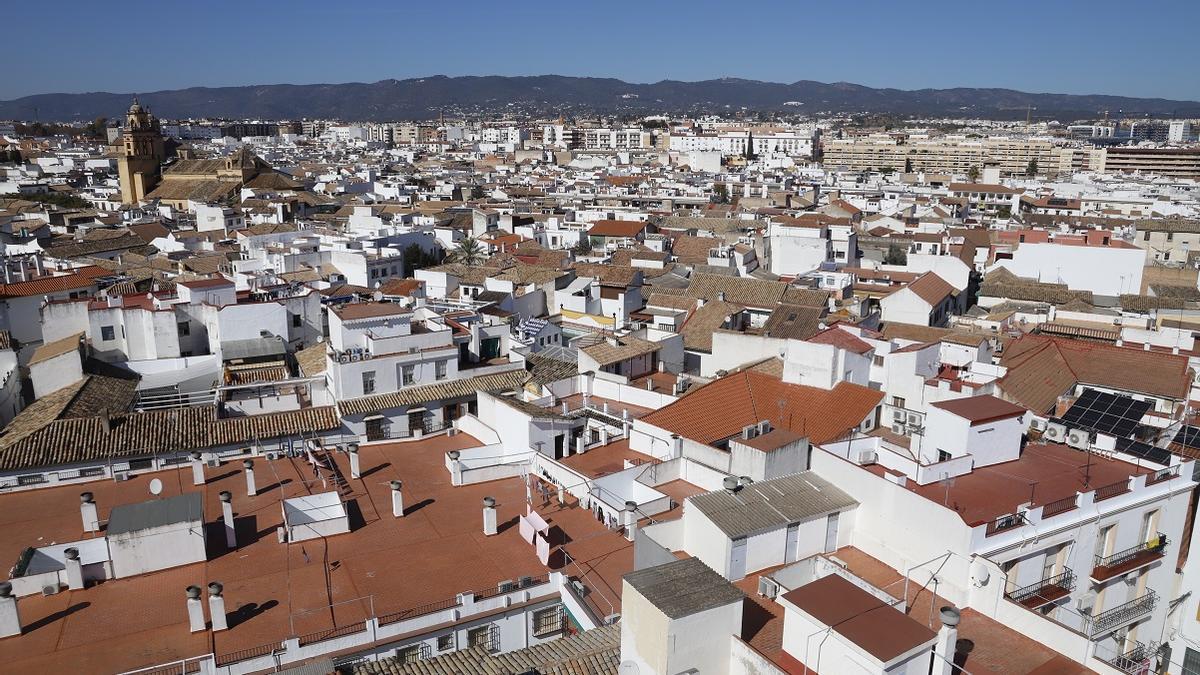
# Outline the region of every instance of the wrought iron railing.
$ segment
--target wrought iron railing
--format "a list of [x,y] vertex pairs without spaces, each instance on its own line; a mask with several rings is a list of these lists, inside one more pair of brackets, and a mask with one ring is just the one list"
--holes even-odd
[[1158,596],[1154,591],[1147,591],[1144,595],[1093,616],[1088,623],[1088,634],[1093,638],[1132,621],[1151,612],[1157,604]]
[[1068,568],[1061,573],[1026,586],[1018,588],[1008,593],[1008,597],[1014,601],[1022,604],[1039,596],[1045,596],[1056,588],[1069,593],[1075,588],[1076,577],[1073,571]]
[[1100,658],[1104,662],[1118,670],[1129,675],[1136,675],[1140,673],[1150,673],[1150,658],[1155,650],[1138,641],[1133,648],[1123,653],[1110,658]]
[[1066,512],[1073,510],[1077,507],[1077,494],[1072,496],[1045,504],[1042,508],[1042,518],[1045,519]]
[[281,642],[272,642],[259,646],[235,651],[215,656],[216,665],[219,667],[242,661],[269,655],[282,647]]
[[1098,555],[1094,556],[1094,568],[1113,568],[1145,554],[1156,555],[1162,553],[1165,549],[1169,542],[1168,538],[1161,533],[1156,533],[1155,536],[1146,541],[1129,548],[1111,554],[1107,556]]
[[1125,479],[1112,484],[1099,487],[1094,490],[1094,501],[1097,502],[1114,497],[1129,491],[1129,480]]
[[1023,514],[1007,514],[988,522],[986,527],[985,536],[990,536],[1025,524],[1025,520]]

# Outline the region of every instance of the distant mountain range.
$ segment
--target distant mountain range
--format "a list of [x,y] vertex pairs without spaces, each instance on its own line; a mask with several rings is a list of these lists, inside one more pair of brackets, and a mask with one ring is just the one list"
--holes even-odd
[[[824,83],[804,80],[788,84],[730,78],[692,82],[666,80],[648,84],[634,84],[615,79],[546,75],[514,77],[495,76],[431,77],[363,83],[196,88],[140,93],[140,100],[160,116],[171,119],[203,117],[278,119],[333,118],[361,121],[432,119],[443,113],[448,116],[513,113],[536,115],[612,113],[732,113],[741,109],[815,114],[860,112],[926,116],[1001,119],[1057,119],[1061,121],[1096,118],[1108,111],[1111,116],[1200,117],[1200,102],[1099,95],[1074,95],[1022,92],[1006,89],[972,88],[906,90],[873,88],[849,83]],[[128,106],[133,94],[99,92],[78,94],[41,94],[0,102],[0,119],[59,121],[89,121],[97,117],[119,117]]]

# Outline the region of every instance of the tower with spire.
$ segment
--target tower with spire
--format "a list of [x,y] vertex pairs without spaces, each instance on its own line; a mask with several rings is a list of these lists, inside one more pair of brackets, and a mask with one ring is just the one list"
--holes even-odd
[[122,132],[122,141],[118,164],[120,183],[123,203],[132,204],[140,201],[157,186],[161,178],[161,165],[166,156],[163,138],[158,121],[147,108],[143,107],[135,96],[126,116],[126,122]]

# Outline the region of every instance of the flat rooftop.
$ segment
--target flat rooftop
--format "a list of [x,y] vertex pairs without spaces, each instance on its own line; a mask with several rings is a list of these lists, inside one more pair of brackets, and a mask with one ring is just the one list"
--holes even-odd
[[[1017,460],[973,469],[970,473],[955,477],[949,485],[937,482],[922,486],[910,480],[905,488],[956,511],[969,526],[977,526],[1014,512],[1019,505],[1032,501],[1034,506],[1040,506],[1118,482],[1140,474],[1153,473],[1154,469],[1140,467],[1127,462],[1077,450],[1061,444],[1028,443]],[[876,464],[863,467],[879,476],[887,472],[883,466]]]
[[[15,563],[23,548],[84,539],[78,493],[92,491],[103,522],[113,507],[147,501],[152,477],[163,481],[162,498],[201,495],[210,558],[204,562],[99,584],[86,589],[20,598],[18,605],[26,634],[0,640],[0,659],[16,672],[64,672],[81,668],[91,672],[119,672],[209,653],[220,656],[301,635],[363,622],[373,611],[379,615],[453,598],[458,592],[496,587],[497,582],[547,573],[531,547],[520,539],[516,521],[525,508],[525,488],[519,477],[461,487],[451,487],[443,453],[481,444],[467,434],[360,447],[363,475],[341,492],[353,531],[328,538],[280,545],[275,534],[283,519],[280,501],[337,490],[332,480],[324,485],[301,458],[270,461],[254,458],[258,496],[247,498],[240,460],[205,468],[207,484],[193,487],[188,463],[173,471],[138,475],[125,482],[102,481],[0,495],[0,559]],[[620,610],[621,577],[633,569],[633,545],[571,500],[563,508],[553,502],[538,509],[553,529],[560,530],[571,561],[560,571],[584,581],[590,591],[586,599],[600,617]],[[184,588],[223,582],[231,630],[216,633],[189,633]],[[226,551],[218,493],[232,491],[239,548]],[[482,531],[482,499],[487,495],[497,499],[499,534],[486,538]],[[392,517],[389,480],[403,480],[407,516]],[[349,477],[348,456],[330,452],[343,475]]]

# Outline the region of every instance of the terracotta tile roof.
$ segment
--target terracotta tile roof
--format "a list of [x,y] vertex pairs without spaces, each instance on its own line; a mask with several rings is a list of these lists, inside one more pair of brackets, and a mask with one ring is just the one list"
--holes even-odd
[[826,442],[842,435],[865,419],[883,397],[883,393],[843,381],[830,390],[784,382],[776,377],[752,369],[727,376],[695,390],[679,400],[644,417],[645,422],[702,443],[710,444],[738,435],[745,426],[768,419],[774,427],[787,429],[808,437],[812,443]]
[[318,343],[295,352],[294,356],[301,376],[310,377],[324,373],[327,367],[326,355],[327,347],[327,343]]
[[710,352],[712,347],[712,341],[713,331],[721,328],[731,315],[741,312],[744,307],[728,302],[712,301],[693,311],[684,324],[681,331],[686,349]]
[[909,284],[907,288],[931,305],[936,306],[955,291],[954,287],[933,272],[927,272]]
[[809,342],[834,346],[840,349],[858,354],[865,354],[875,349],[871,345],[845,330],[834,326],[816,334],[805,341]]
[[673,240],[671,252],[679,262],[692,265],[699,264],[707,264],[710,249],[721,246],[723,242],[720,238],[680,235]]
[[1038,413],[1043,413],[1053,408],[1058,396],[1065,394],[1077,384],[1086,384],[1182,401],[1187,399],[1191,378],[1186,356],[1116,346],[1100,343],[1027,334],[1007,346],[1000,362],[1009,371],[997,382],[1006,397]]
[[65,275],[43,277],[26,281],[4,284],[0,284],[0,298],[33,296],[79,289],[94,285],[97,277],[109,275],[109,271],[97,266],[87,266]]
[[[629,336],[617,338],[605,338],[591,345],[579,349],[596,361],[601,367],[657,351],[662,347],[657,343]],[[610,339],[617,344],[609,343]]]
[[398,315],[410,313],[412,311],[400,304],[388,302],[360,302],[343,304],[331,310],[343,320],[356,320]]
[[29,365],[33,365],[67,353],[71,351],[78,350],[84,333],[77,333],[52,342],[44,344],[36,348],[29,361]]
[[474,395],[479,391],[495,391],[516,389],[522,386],[529,375],[522,368],[486,375],[448,380],[443,382],[406,388],[395,392],[345,400],[337,403],[342,415],[361,415],[375,413],[385,410],[406,408],[434,401],[450,400],[468,397]]
[[825,312],[824,307],[806,306],[791,304],[780,304],[772,312],[763,326],[763,333],[769,337],[804,340],[809,338],[820,329],[820,321]]
[[785,299],[785,293],[791,288],[784,282],[764,280],[746,277],[735,277],[700,273],[694,275],[685,294],[708,300],[717,300],[720,294],[724,293],[726,301],[754,308],[772,308]]
[[137,457],[253,442],[259,440],[332,430],[341,427],[337,412],[332,406],[254,416],[218,418],[214,407],[196,407],[112,415],[108,424],[100,416],[66,419],[44,420],[66,397],[68,404],[77,392],[74,385],[51,395],[55,400],[33,414],[31,405],[17,417],[37,415],[14,434],[15,419],[0,439],[0,469],[13,470],[128,457]]
[[588,231],[588,235],[592,236],[615,237],[634,237],[641,232],[647,227],[647,223],[639,221],[611,220],[597,220]]

